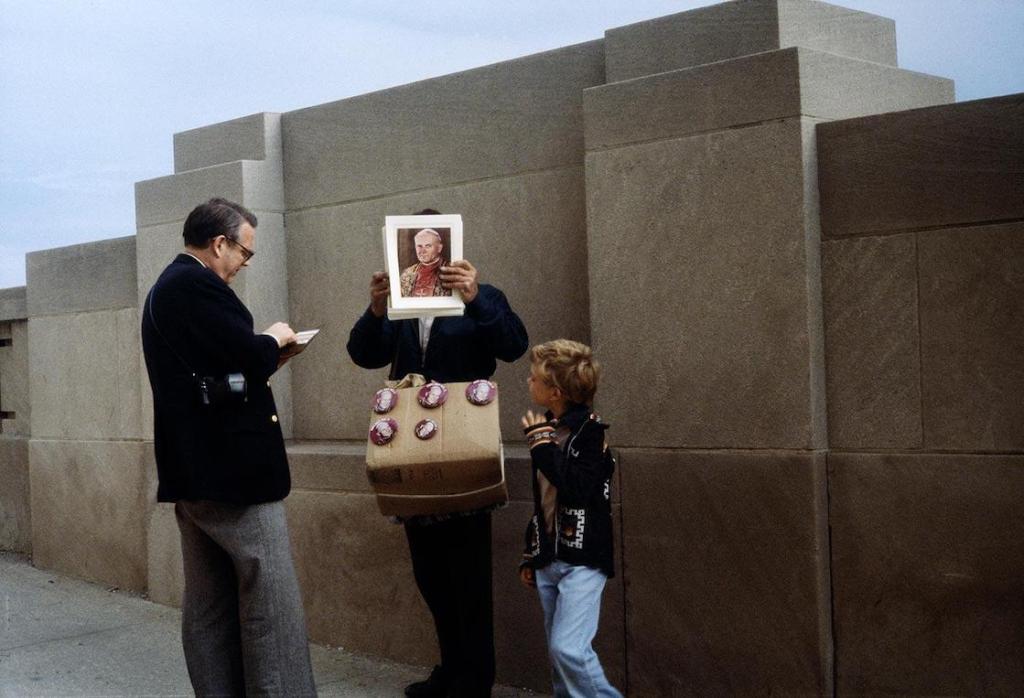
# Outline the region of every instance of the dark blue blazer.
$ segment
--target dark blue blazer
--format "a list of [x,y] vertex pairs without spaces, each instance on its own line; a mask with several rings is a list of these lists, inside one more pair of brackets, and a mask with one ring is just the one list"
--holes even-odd
[[[153,395],[155,452],[159,481],[157,501],[204,500],[241,504],[253,504],[283,499],[290,491],[290,475],[275,403],[268,379],[276,370],[280,351],[274,338],[254,333],[252,314],[225,282],[191,256],[182,253],[160,274],[142,310],[142,344]],[[213,407],[202,404],[195,376],[221,377],[234,372],[243,372],[247,381],[246,401]]]
[[362,368],[380,368],[393,363],[390,378],[397,379],[411,373],[423,374],[426,379],[441,382],[463,382],[492,377],[496,367],[496,358],[510,363],[524,354],[528,346],[527,331],[501,291],[487,284],[481,284],[476,299],[467,304],[464,316],[438,317],[433,322],[426,354],[420,348],[418,321],[414,319],[394,321],[375,317],[368,308],[352,328],[347,346],[350,358]]

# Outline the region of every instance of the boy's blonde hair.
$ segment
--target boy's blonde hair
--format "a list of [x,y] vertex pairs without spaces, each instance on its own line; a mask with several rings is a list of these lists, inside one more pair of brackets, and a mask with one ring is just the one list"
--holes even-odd
[[557,339],[532,347],[530,352],[531,360],[543,378],[551,385],[558,388],[567,399],[574,403],[590,405],[597,390],[601,371],[600,364],[593,358],[591,348],[585,344],[565,339]]

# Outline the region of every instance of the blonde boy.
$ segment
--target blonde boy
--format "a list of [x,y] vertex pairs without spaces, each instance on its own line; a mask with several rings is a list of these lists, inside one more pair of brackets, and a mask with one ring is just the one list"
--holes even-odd
[[606,581],[614,574],[610,489],[615,463],[605,443],[606,425],[590,410],[601,372],[588,346],[571,340],[559,339],[532,347],[528,389],[533,402],[546,410],[542,415],[529,410],[521,419],[531,454],[535,511],[526,530],[526,546],[519,574],[524,584],[536,588],[543,608],[555,696],[622,696],[607,680],[592,643],[598,627],[601,597]]

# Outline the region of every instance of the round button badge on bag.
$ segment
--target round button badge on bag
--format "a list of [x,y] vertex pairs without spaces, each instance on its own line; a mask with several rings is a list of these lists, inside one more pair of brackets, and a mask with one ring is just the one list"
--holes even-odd
[[442,405],[446,402],[448,395],[448,389],[441,383],[432,382],[423,386],[419,391],[417,397],[419,404],[425,408],[431,409],[436,408]]
[[414,432],[416,437],[422,440],[428,440],[434,437],[437,433],[439,429],[437,423],[430,419],[423,419],[415,425]]
[[392,441],[397,433],[398,429],[397,422],[391,418],[383,418],[376,421],[371,427],[369,436],[372,442],[376,445],[380,446],[385,445]]
[[384,388],[377,391],[374,396],[372,408],[375,413],[380,414],[385,414],[391,411],[397,405],[398,399],[398,392],[391,388]]
[[465,393],[466,397],[472,404],[481,406],[489,404],[495,399],[497,392],[497,388],[496,384],[490,381],[481,379],[471,382],[467,387]]

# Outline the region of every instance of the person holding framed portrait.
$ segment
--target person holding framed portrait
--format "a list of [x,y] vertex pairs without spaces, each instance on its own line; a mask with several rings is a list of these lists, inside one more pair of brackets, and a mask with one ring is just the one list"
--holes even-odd
[[[463,382],[492,378],[498,360],[513,362],[526,352],[529,342],[526,329],[500,289],[480,282],[477,268],[461,256],[461,218],[458,219],[458,239],[448,264],[437,263],[437,281],[451,296],[431,299],[463,307],[428,307],[426,297],[410,298],[424,303],[410,306],[405,315],[393,315],[399,280],[382,271],[372,274],[370,282],[370,304],[351,329],[346,351],[358,366],[372,370],[390,365],[389,378],[396,380],[415,372],[436,383]],[[433,617],[441,660],[427,679],[406,686],[405,694],[413,698],[452,696],[476,698],[489,695],[495,678],[490,509],[451,514],[416,516],[403,520],[417,586]],[[414,225],[417,221],[407,221],[407,230],[416,230],[417,265],[414,270],[402,269],[416,275],[411,288],[433,288],[422,269],[436,259],[443,259],[447,248],[437,225]],[[397,250],[398,235],[385,239],[387,251]],[[441,216],[436,210],[426,208],[415,216]],[[397,255],[387,265],[392,269],[401,269]],[[420,255],[420,243],[429,248]]]

